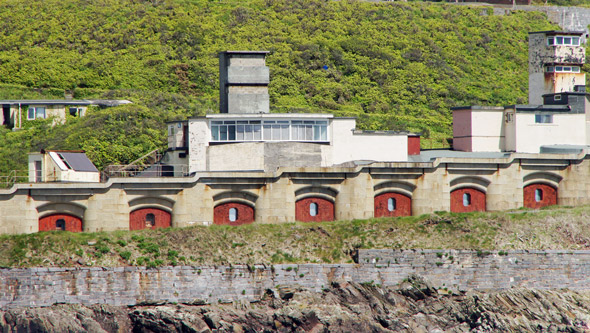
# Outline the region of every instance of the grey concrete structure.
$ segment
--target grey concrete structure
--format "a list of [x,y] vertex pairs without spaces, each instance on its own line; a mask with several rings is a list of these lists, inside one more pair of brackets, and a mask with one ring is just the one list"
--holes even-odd
[[371,283],[386,286],[394,286],[413,273],[423,276],[437,288],[448,291],[473,290],[497,290],[519,287],[538,289],[557,289],[590,290],[590,251],[511,251],[504,253],[461,250],[360,250],[357,264],[286,264],[270,266],[193,267],[189,266],[164,267],[149,270],[144,267],[88,268],[50,268],[0,269],[0,309],[47,306],[57,303],[127,305],[146,303],[176,302],[194,304],[225,302],[254,301],[261,299],[268,289],[277,293],[277,286],[302,286],[319,292],[333,281],[351,281],[359,283]]
[[265,58],[269,51],[226,51],[219,54],[219,69],[220,79],[219,83],[220,91],[220,113],[269,113],[269,96],[268,92],[269,76],[269,69],[265,64]]

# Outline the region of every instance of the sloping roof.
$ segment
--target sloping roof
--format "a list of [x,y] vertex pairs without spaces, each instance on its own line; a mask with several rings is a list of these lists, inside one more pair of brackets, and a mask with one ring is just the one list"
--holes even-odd
[[53,151],[52,151],[47,151],[51,157],[62,170],[70,169],[75,171],[84,172],[98,172],[98,170],[85,154],[84,152]]

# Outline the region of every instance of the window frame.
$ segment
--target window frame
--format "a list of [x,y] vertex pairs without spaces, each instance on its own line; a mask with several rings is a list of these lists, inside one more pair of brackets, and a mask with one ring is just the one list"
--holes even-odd
[[535,114],[535,124],[553,124],[553,114]]
[[319,213],[319,205],[315,202],[311,202],[309,205],[309,212],[310,216],[314,217],[318,215]]
[[[46,119],[47,119],[47,114],[46,107],[34,106],[29,106],[27,110],[27,120]],[[43,116],[41,117],[40,118],[39,114],[41,110],[43,112]],[[31,115],[31,110],[32,112],[32,118]]]
[[555,35],[553,36],[547,36],[546,43],[547,41],[547,46],[580,46],[580,37],[578,36],[566,35]]
[[464,192],[462,198],[463,199],[462,202],[464,207],[467,207],[471,206],[472,202],[472,198],[470,193],[466,192]]
[[237,208],[235,207],[230,207],[228,210],[228,220],[231,222],[237,222],[238,218],[239,218],[239,212]]
[[329,120],[309,119],[286,120],[280,119],[257,120],[247,119],[233,119],[219,120],[211,119],[209,123],[211,133],[210,138],[210,142],[248,142],[273,141],[277,142],[282,141],[307,142],[329,142],[329,129],[330,125]]

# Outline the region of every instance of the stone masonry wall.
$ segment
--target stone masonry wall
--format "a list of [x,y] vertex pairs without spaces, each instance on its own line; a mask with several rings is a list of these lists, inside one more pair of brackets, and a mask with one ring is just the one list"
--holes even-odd
[[359,250],[358,264],[306,264],[298,265],[202,267],[181,266],[147,269],[143,267],[91,268],[50,268],[0,269],[0,308],[48,306],[57,303],[128,305],[174,302],[195,304],[258,300],[269,290],[275,292],[283,286],[292,288],[299,286],[313,289],[319,292],[333,281],[344,280],[388,286],[396,285],[411,274],[422,275],[438,288],[453,290],[485,289],[504,289],[514,287],[545,289],[568,288],[578,290],[590,290],[590,251],[542,251],[478,252],[466,250]]

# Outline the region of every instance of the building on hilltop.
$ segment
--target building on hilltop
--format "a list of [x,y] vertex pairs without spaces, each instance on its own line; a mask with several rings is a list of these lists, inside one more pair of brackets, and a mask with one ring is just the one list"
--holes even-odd
[[127,100],[76,100],[66,99],[44,100],[28,100],[0,100],[0,104],[2,107],[2,112],[0,115],[0,124],[10,128],[22,128],[22,120],[29,120],[44,119],[54,117],[57,123],[64,123],[67,115],[79,117],[84,116],[88,107],[93,106],[103,108],[116,106],[133,103]]
[[269,71],[265,63],[266,51],[227,51],[219,54],[220,74],[220,113],[168,123],[168,151],[164,163],[176,166],[187,166],[190,173],[202,171],[273,171],[280,167],[316,167],[351,166],[379,161],[408,161],[408,155],[419,153],[420,141],[419,134],[393,131],[366,131],[356,130],[356,119],[335,117],[331,114],[309,113],[290,114],[269,113]]
[[585,73],[580,72],[585,60],[584,32],[545,31],[529,33],[529,105],[511,105],[502,107],[490,106],[470,106],[453,108],[453,148],[458,151],[473,152],[506,152],[529,153],[580,152],[590,144],[590,100],[585,88]]

